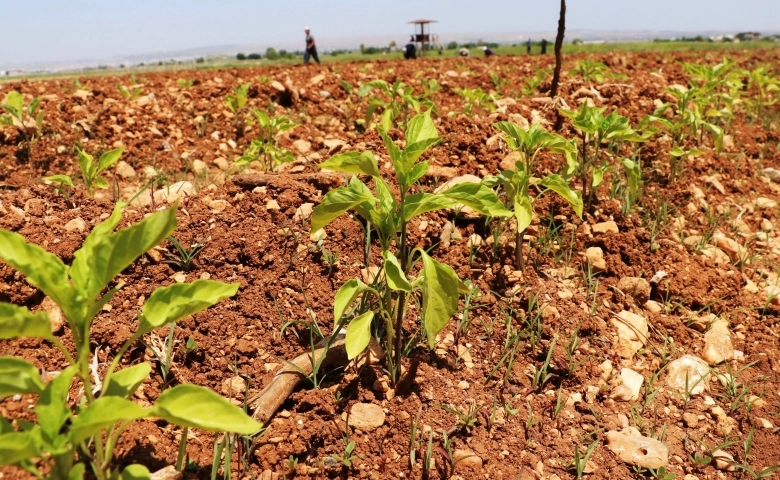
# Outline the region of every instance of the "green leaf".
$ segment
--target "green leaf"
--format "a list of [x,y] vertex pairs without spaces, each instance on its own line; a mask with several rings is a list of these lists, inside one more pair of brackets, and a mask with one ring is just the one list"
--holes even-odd
[[165,211],[155,213],[140,222],[111,234],[122,215],[115,210],[107,227],[98,226],[92,234],[85,239],[84,245],[74,253],[74,259],[70,272],[74,284],[91,303],[96,297],[114,278],[143,254],[169,236],[177,226],[176,216],[178,204],[177,202]]
[[29,104],[27,109],[30,116],[34,116],[39,106],[42,99],[39,95],[39,97],[35,97]]
[[341,319],[347,310],[359,295],[364,292],[370,290],[370,287],[358,279],[350,279],[341,286],[335,296],[334,303],[334,326],[338,325]]
[[411,293],[413,289],[405,274],[403,269],[398,260],[392,252],[388,251],[383,251],[382,254],[385,260],[384,263],[384,268],[387,281],[389,287],[394,290],[399,291],[399,290]]
[[74,377],[78,372],[78,367],[73,364],[64,370],[46,385],[37,402],[35,409],[44,439],[51,444],[55,438],[59,433],[62,427],[72,415],[68,406],[68,393]]
[[209,280],[198,280],[191,283],[176,283],[165,287],[157,288],[151,295],[143,307],[138,333],[144,333],[163,326],[180,320],[208,308],[224,299],[235,295],[240,285],[239,283],[230,284]]
[[[402,153],[401,158],[401,162],[404,166],[404,172],[410,173],[417,160],[432,146],[439,142],[440,138],[425,139],[411,144],[407,144],[407,146]],[[413,183],[409,180],[409,184]]]
[[393,110],[387,107],[382,113],[380,119],[380,124],[382,128],[386,131],[392,129],[395,116]]
[[132,464],[134,465],[129,465],[121,472],[120,480],[147,480],[151,478],[151,474],[149,470],[144,465]]
[[23,105],[24,103],[22,94],[14,90],[8,93],[5,98],[5,104],[13,109],[12,114],[18,118],[21,119],[23,112]]
[[51,328],[51,323],[46,312],[42,311],[35,313],[30,312],[28,309],[7,303],[0,303],[0,339],[8,339],[25,337],[42,338],[48,339],[52,337]]
[[42,180],[54,183],[60,183],[72,187],[73,183],[71,177],[67,175],[63,175],[57,174],[59,175],[54,175],[42,178]]
[[638,195],[641,184],[641,173],[639,164],[625,157],[621,162],[624,167],[629,187],[629,197],[633,203]]
[[458,278],[454,270],[448,265],[439,263],[424,252],[421,252],[423,263],[423,274],[424,278],[422,292],[422,316],[429,347],[434,348],[436,336],[443,328],[457,310],[458,304]]
[[68,480],[83,480],[86,468],[86,463],[76,463],[71,469],[68,474]]
[[527,195],[517,194],[514,199],[514,211],[517,222],[517,232],[524,232],[532,222],[533,210],[531,199]]
[[423,176],[428,171],[429,167],[429,161],[425,161],[415,164],[412,168],[409,173],[407,180],[410,185],[413,184]]
[[118,396],[124,398],[129,398],[150,374],[152,367],[148,362],[143,362],[125,369],[117,371],[110,377],[109,383],[105,390],[104,396]]
[[44,386],[37,369],[33,364],[17,357],[0,357],[0,397],[5,397],[20,394],[39,394],[43,391]]
[[94,177],[97,172],[94,171],[94,160],[92,156],[82,150],[78,149],[78,163],[83,174],[85,183],[89,186],[92,184]]
[[150,411],[126,399],[113,396],[99,397],[77,415],[72,422],[70,432],[73,443],[77,444],[84,440],[100,433],[110,427],[120,422],[129,422],[149,416]]
[[425,193],[417,193],[419,194],[408,195],[405,199],[403,207],[403,220],[407,222],[419,215],[429,212],[453,207],[456,203],[442,195]]
[[376,176],[380,175],[375,157],[370,151],[362,152],[350,152],[336,155],[318,165],[322,169],[326,169],[345,173],[356,174],[362,174]]
[[367,191],[357,189],[352,186],[347,186],[332,190],[326,194],[321,203],[314,208],[311,220],[311,231],[315,232],[324,227],[344,213],[358,205],[365,203],[375,205],[377,199]]
[[593,169],[592,180],[592,188],[596,188],[603,182],[603,178],[605,173],[608,166],[604,165]]
[[118,161],[124,151],[124,147],[120,147],[120,148],[108,151],[102,154],[99,160],[98,164],[97,173],[99,173],[112,165]]
[[93,188],[100,189],[107,189],[110,187],[109,186],[108,182],[104,178],[100,176],[96,176],[94,179],[93,184]]
[[36,457],[40,454],[33,435],[29,432],[13,432],[9,433],[0,434],[0,465],[11,465]]
[[210,431],[237,433],[245,435],[251,435],[257,433],[263,425],[255,421],[227,400],[211,390],[191,384],[182,384],[166,390],[160,395],[152,410],[152,415],[182,427],[197,428]]
[[429,110],[416,115],[408,121],[405,136],[405,138],[408,146],[416,143],[434,139],[438,139],[438,133],[434,123],[431,117],[431,113]]
[[688,153],[683,147],[679,146],[676,146],[670,150],[670,155],[674,157],[680,157],[684,156]]
[[505,217],[513,215],[510,211],[506,209],[493,190],[484,185],[477,183],[461,183],[438,194],[454,200],[471,208],[484,215],[495,217]]
[[371,335],[371,325],[374,315],[374,311],[369,311],[353,319],[349,324],[346,331],[345,340],[345,345],[349,361],[354,358],[365,350],[370,341]]
[[81,300],[74,289],[68,281],[67,268],[59,258],[36,245],[29,243],[19,234],[0,229],[0,258],[27,277],[27,282],[43,291],[47,295],[52,298],[70,320],[78,318],[79,304]]
[[565,180],[557,174],[551,174],[540,181],[540,185],[541,185],[555,192],[569,202],[577,215],[581,217],[583,210],[582,192],[570,189]]

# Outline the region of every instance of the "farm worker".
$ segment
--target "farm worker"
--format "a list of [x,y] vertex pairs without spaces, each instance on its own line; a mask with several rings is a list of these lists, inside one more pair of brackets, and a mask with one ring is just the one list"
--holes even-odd
[[306,48],[304,54],[304,64],[308,64],[310,56],[319,64],[320,64],[316,48],[316,43],[314,37],[310,33],[310,29],[307,25],[305,28],[306,39]]
[[484,46],[482,48],[485,57],[489,57],[496,54],[489,48],[490,47]]
[[405,59],[416,59],[416,46],[412,43],[410,43],[405,46],[402,48],[403,54]]
[[527,54],[531,54],[531,49],[532,43],[530,37],[529,37],[526,43]]
[[548,43],[546,39],[542,39],[541,44],[541,54],[546,54],[547,45]]
[[470,53],[468,49],[466,48],[461,48],[459,51],[459,56],[462,57],[469,57]]

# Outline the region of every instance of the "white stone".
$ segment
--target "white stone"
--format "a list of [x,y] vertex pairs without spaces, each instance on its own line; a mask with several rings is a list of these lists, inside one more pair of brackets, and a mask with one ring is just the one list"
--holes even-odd
[[717,469],[727,471],[736,471],[736,465],[735,467],[734,457],[729,453],[722,450],[716,450],[712,452],[712,458]]
[[617,354],[623,358],[632,358],[635,353],[646,344],[648,333],[648,326],[647,321],[643,316],[627,311],[622,311],[617,314],[617,318],[610,319],[610,323],[617,329],[618,337],[614,347]]
[[621,371],[620,376],[622,380],[622,384],[614,389],[611,397],[617,400],[626,401],[634,401],[638,399],[640,390],[644,381],[644,377],[640,374],[628,368],[622,368]]
[[593,233],[620,233],[616,222],[612,221],[607,221],[605,222],[597,223],[592,225],[592,229]]
[[730,332],[728,326],[728,322],[721,318],[719,318],[711,324],[710,328],[704,335],[705,346],[702,358],[710,365],[716,365],[728,360],[734,359],[734,351]]
[[311,150],[311,142],[303,139],[298,139],[293,142],[293,146],[297,151],[303,155],[308,154]]
[[688,395],[697,395],[701,394],[708,388],[710,369],[709,365],[705,361],[698,357],[690,355],[685,355],[669,363],[667,371],[666,385],[670,388],[674,389],[685,394],[687,389]]
[[64,227],[66,231],[71,232],[76,231],[83,232],[86,228],[86,222],[79,217],[73,219],[66,223]]
[[41,309],[47,313],[51,326],[51,333],[57,333],[66,323],[65,317],[59,306],[50,297],[46,296],[41,304]]
[[360,403],[356,403],[351,407],[349,418],[349,425],[355,428],[365,431],[371,431],[383,425],[385,418],[385,414],[383,410],[380,406],[374,404]]
[[640,432],[633,427],[628,427],[620,431],[608,431],[605,435],[607,442],[607,447],[625,463],[643,468],[649,468],[656,469],[668,466],[668,458],[669,454],[668,447],[661,442],[651,438],[642,436]]
[[116,168],[116,174],[122,178],[126,180],[134,178],[136,175],[136,173],[132,166],[130,166],[127,162],[123,161],[118,161]]
[[586,264],[590,265],[594,273],[606,271],[607,268],[602,249],[599,247],[589,247],[586,251],[584,260]]
[[161,203],[166,202],[170,204],[181,198],[183,196],[190,196],[195,194],[195,187],[189,182],[185,181],[181,181],[159,190],[155,191],[154,196],[155,202]]
[[650,284],[646,279],[637,277],[622,277],[617,285],[617,288],[626,295],[633,297],[640,303],[644,303],[648,301],[650,296],[651,290]]

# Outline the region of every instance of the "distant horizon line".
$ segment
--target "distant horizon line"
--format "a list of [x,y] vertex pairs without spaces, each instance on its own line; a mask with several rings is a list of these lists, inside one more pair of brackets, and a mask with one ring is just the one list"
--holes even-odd
[[[125,63],[140,62],[144,63],[178,59],[182,61],[190,58],[233,55],[239,53],[264,53],[268,48],[300,50],[292,45],[299,43],[295,41],[284,41],[273,44],[267,43],[245,43],[199,46],[181,49],[163,50],[89,58],[62,60],[45,60],[11,64],[10,66],[0,65],[0,72],[20,72],[53,71],[104,66],[117,66]],[[587,35],[584,41],[602,40],[607,42],[640,41],[662,38],[676,38],[681,35],[686,36],[732,34],[756,31],[765,36],[780,34],[780,30],[740,30],[727,29],[691,30],[611,30],[574,28],[567,30],[567,39],[570,43],[580,35]],[[539,30],[520,32],[432,32],[440,36],[440,43],[444,45],[453,41],[467,43],[480,40],[490,43],[508,44],[523,39],[536,36],[540,38],[556,34],[555,30]],[[352,36],[324,37],[316,41],[323,50],[357,49],[361,43],[373,47],[378,47],[395,40],[397,36],[405,37],[410,33],[398,33],[367,36]],[[381,42],[373,45],[369,42]]]

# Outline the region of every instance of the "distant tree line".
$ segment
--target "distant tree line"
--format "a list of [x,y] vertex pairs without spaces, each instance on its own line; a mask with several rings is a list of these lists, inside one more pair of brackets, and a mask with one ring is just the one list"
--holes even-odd
[[240,61],[249,60],[258,60],[265,58],[269,60],[288,59],[294,58],[300,54],[300,52],[289,52],[284,49],[277,50],[270,46],[263,55],[259,53],[249,53],[251,54],[239,53],[236,55],[236,59]]

